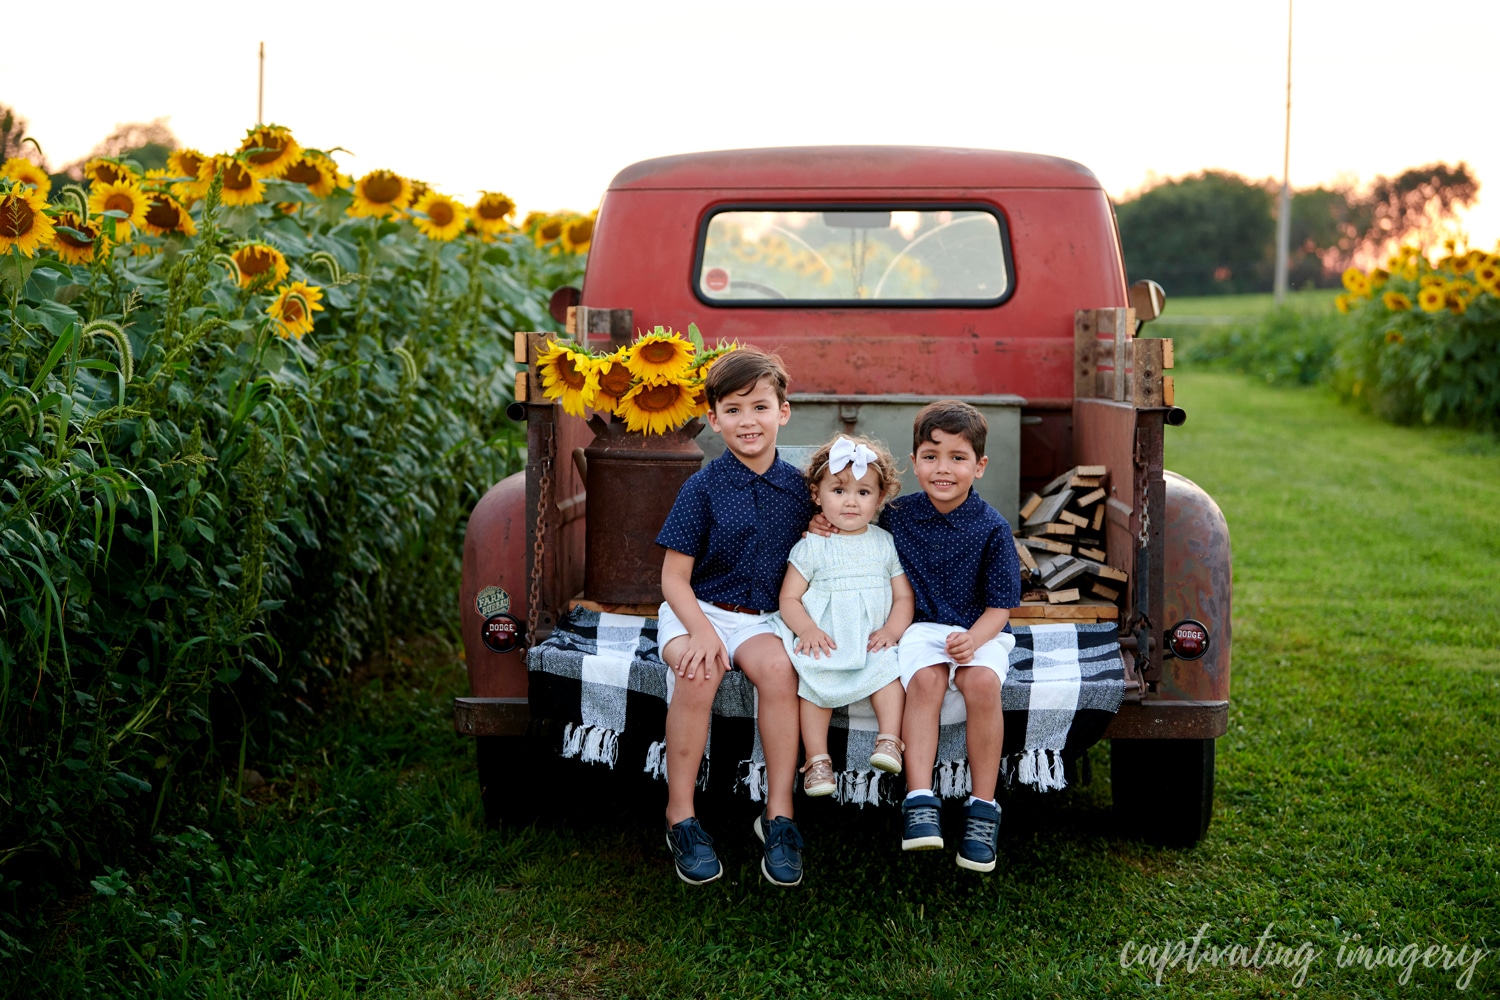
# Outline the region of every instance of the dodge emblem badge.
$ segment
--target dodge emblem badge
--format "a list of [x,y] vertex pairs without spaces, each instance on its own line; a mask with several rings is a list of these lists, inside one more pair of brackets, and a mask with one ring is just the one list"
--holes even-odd
[[499,613],[487,617],[481,628],[481,636],[485,646],[493,652],[503,654],[513,650],[520,644],[524,630],[520,621],[512,615]]
[[1167,634],[1167,645],[1173,655],[1179,659],[1192,660],[1200,658],[1207,652],[1211,642],[1208,630],[1201,622],[1193,619],[1184,619],[1171,627]]

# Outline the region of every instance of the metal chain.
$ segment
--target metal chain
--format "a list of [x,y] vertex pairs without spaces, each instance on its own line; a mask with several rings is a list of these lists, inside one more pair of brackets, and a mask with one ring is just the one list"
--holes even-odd
[[1141,547],[1145,547],[1149,544],[1150,522],[1149,489],[1142,488],[1141,493],[1141,525],[1138,537]]
[[540,615],[540,586],[544,555],[544,540],[551,501],[551,471],[555,452],[554,426],[549,422],[543,436],[543,452],[539,464],[540,470],[535,538],[533,546],[533,559],[528,590],[528,615],[526,640],[528,647],[534,642]]

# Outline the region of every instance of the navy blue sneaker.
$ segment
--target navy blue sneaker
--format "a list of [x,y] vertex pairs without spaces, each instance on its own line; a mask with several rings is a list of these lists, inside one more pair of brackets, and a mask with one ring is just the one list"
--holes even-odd
[[989,872],[996,868],[998,832],[1000,821],[1000,811],[999,806],[977,801],[965,806],[965,831],[956,860],[959,867],[979,872]]
[[694,885],[703,885],[719,879],[723,873],[723,867],[712,847],[713,840],[703,829],[694,816],[668,827],[666,836],[667,844],[672,854],[678,876],[686,883]]
[[935,795],[928,793],[906,798],[902,803],[903,827],[902,850],[907,851],[941,849],[944,845],[940,822],[940,801]]
[[793,820],[786,817],[767,819],[764,813],[754,819],[754,831],[764,845],[764,852],[761,864],[761,870],[765,878],[773,884],[782,887],[792,887],[801,883],[803,875],[803,866],[801,854],[803,840]]

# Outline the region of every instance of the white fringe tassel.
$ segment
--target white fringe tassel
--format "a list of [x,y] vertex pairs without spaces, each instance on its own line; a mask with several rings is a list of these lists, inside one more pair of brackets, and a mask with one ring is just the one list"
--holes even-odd
[[954,798],[968,795],[972,787],[970,771],[966,760],[943,762],[937,765],[937,793],[942,798]]
[[741,780],[747,787],[750,799],[755,802],[765,802],[765,763],[756,764],[750,761],[744,761],[741,766],[747,767],[747,772]]
[[618,751],[618,732],[599,726],[579,726],[569,723],[564,729],[562,755],[566,758],[576,758],[584,762],[606,764],[612,769],[616,762]]
[[1066,786],[1063,757],[1060,752],[1039,748],[1007,758],[1002,769],[1008,784],[1018,781],[1039,791],[1063,790]]
[[875,805],[879,803],[879,774],[871,769],[863,771],[842,771],[836,777],[836,787],[833,799],[842,804],[856,803],[862,808],[866,805]]
[[650,744],[647,753],[644,771],[659,780],[666,780],[666,774],[665,745],[663,740]]

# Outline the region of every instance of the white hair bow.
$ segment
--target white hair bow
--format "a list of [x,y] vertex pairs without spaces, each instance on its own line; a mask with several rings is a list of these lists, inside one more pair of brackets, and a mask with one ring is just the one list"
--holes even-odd
[[846,437],[840,436],[831,447],[828,462],[828,470],[834,474],[840,473],[844,468],[852,465],[852,475],[856,481],[863,478],[870,464],[875,463],[878,458],[877,454],[864,444],[857,444]]

